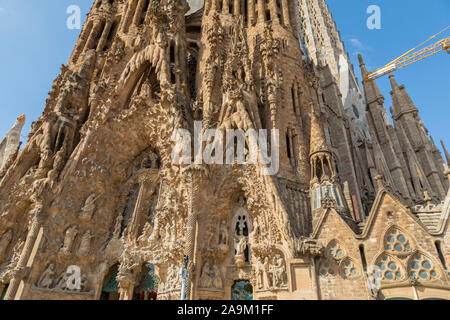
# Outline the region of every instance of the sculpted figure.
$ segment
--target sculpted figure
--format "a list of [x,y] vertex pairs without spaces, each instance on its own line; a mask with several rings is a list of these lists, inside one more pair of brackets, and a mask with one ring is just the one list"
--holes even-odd
[[224,244],[222,245],[227,245],[229,240],[229,238],[228,225],[226,220],[222,220],[222,221],[220,225],[219,238],[219,245]]
[[0,254],[2,254],[6,253],[6,251],[13,237],[13,233],[11,229],[10,229],[2,235],[0,239]]
[[55,265],[51,263],[43,273],[40,278],[38,284],[39,287],[44,288],[51,288],[51,287],[53,283],[53,277],[55,274]]
[[211,268],[209,262],[206,262],[203,267],[201,276],[200,281],[200,286],[204,288],[211,288],[213,285],[213,279],[211,276]]
[[97,198],[96,198],[95,194],[91,194],[86,200],[84,205],[82,209],[81,208],[80,218],[84,220],[89,221],[92,217],[95,210],[95,202]]
[[78,253],[82,255],[85,254],[89,253],[91,239],[93,236],[90,230],[89,230],[85,233],[84,233],[81,239],[81,242],[78,251]]
[[285,283],[284,279],[286,271],[284,260],[279,253],[274,258],[273,263],[274,267],[273,274],[273,285],[277,287],[281,286]]
[[236,253],[235,256],[236,264],[239,266],[244,266],[246,261],[245,252],[245,251],[247,248],[247,239],[245,236],[235,237],[236,241],[235,249]]
[[253,220],[253,230],[250,235],[250,240],[252,243],[256,243],[259,241],[260,233],[260,228],[257,217],[256,219],[255,217]]
[[223,283],[220,272],[219,268],[215,265],[213,267],[212,274],[214,282],[214,287],[220,289],[224,288],[223,287]]
[[269,259],[270,258],[266,257],[262,266],[263,278],[263,283],[264,289],[267,289],[271,287],[270,281],[269,278],[270,270]]
[[55,287],[56,288],[62,290],[66,290],[67,288],[67,283],[71,275],[66,272],[68,271],[64,271],[60,276],[58,279],[57,283]]
[[257,260],[255,267],[256,286],[257,289],[262,289],[263,287],[263,263],[261,262],[261,258],[258,257]]
[[65,234],[63,246],[61,250],[64,253],[68,253],[71,251],[72,245],[77,234],[78,234],[78,230],[76,226],[73,226],[68,229],[67,229]]

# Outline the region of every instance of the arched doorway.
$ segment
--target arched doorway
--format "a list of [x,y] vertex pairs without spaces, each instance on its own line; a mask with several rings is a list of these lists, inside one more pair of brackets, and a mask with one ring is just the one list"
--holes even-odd
[[240,281],[235,281],[231,289],[231,300],[243,301],[246,300],[253,300],[253,288],[249,281],[245,280],[238,280]]
[[157,298],[158,285],[158,281],[154,274],[156,268],[151,264],[145,264],[142,268],[140,275],[137,279],[136,284],[133,295],[133,300],[156,300]]
[[105,277],[104,277],[102,290],[100,298],[100,300],[119,300],[119,292],[118,294],[119,289],[118,284],[116,279],[117,277],[118,270],[119,264],[114,264],[109,270]]

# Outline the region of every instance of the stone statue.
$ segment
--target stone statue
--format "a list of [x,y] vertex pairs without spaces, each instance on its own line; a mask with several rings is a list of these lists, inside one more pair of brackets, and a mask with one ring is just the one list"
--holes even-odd
[[284,260],[281,256],[280,254],[276,254],[276,255],[273,260],[274,269],[273,270],[273,284],[276,288],[281,286],[285,283],[285,279],[284,279],[286,271]]
[[223,287],[223,282],[221,277],[219,268],[215,265],[213,267],[212,273],[214,281],[214,287],[218,289],[222,289]]
[[39,287],[44,288],[51,288],[51,287],[53,283],[53,277],[55,274],[55,265],[51,263],[43,273],[40,278],[38,284]]
[[206,262],[203,267],[202,269],[202,273],[200,279],[200,287],[206,288],[210,288],[213,287],[213,277],[211,277],[211,272],[212,274],[211,268],[209,262]]
[[255,243],[259,242],[260,234],[260,227],[258,221],[259,220],[255,217],[253,220],[253,230],[250,235],[250,241],[251,243]]
[[78,251],[79,254],[82,255],[89,253],[91,240],[93,236],[91,231],[89,229],[88,231],[84,233],[81,239],[80,245]]
[[267,257],[266,257],[262,266],[263,281],[263,285],[264,289],[267,289],[271,287],[269,276],[270,272],[269,258]]
[[82,209],[81,208],[80,219],[87,221],[90,221],[92,217],[95,210],[95,202],[97,199],[95,194],[91,194],[86,200],[84,205]]
[[245,255],[245,251],[247,248],[247,239],[245,236],[235,237],[236,241],[235,250],[236,250],[235,259],[237,265],[241,267],[243,267],[245,265],[246,259]]
[[73,226],[66,230],[64,240],[63,246],[60,250],[64,253],[70,253],[72,248],[73,243],[75,238],[78,233],[78,230],[76,226]]
[[256,284],[256,288],[258,289],[262,289],[263,287],[263,263],[261,262],[261,258],[258,257],[255,265],[255,270]]
[[55,287],[56,289],[65,290],[67,289],[67,283],[71,274],[70,274],[66,271],[64,271],[60,276],[58,279],[57,283]]
[[219,231],[219,245],[227,245],[229,240],[229,236],[228,225],[226,220],[222,220]]

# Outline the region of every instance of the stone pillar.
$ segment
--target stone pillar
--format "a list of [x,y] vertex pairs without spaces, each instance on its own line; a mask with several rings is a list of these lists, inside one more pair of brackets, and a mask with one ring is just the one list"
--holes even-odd
[[111,21],[107,21],[104,29],[98,44],[96,50],[97,52],[101,52],[106,44],[109,34],[109,33],[111,29],[112,23]]
[[222,11],[223,14],[228,14],[229,12],[230,5],[230,1],[235,1],[233,0],[223,0],[223,4]]
[[95,22],[85,46],[86,49],[89,50],[94,48],[95,43],[94,43],[97,36],[100,31],[101,23],[101,21],[97,21]]
[[142,10],[144,9],[145,1],[147,0],[139,0],[137,7],[135,11],[134,17],[133,19],[133,23],[136,27],[137,26],[140,24],[140,20],[142,15]]
[[122,26],[122,32],[127,32],[127,30],[132,19],[134,15],[135,10],[137,5],[137,1],[139,0],[132,0],[132,2],[131,2],[125,17],[124,22]]
[[[240,11],[241,6],[240,8],[241,3],[240,5],[240,0],[234,0],[234,12],[233,12],[235,16],[241,15],[240,14],[241,9]],[[229,0],[231,1],[233,0]]]
[[276,2],[276,0],[270,0],[269,5],[270,10],[271,14],[271,19],[274,23],[279,24],[281,23],[278,16],[278,8]]
[[255,0],[248,0],[248,23],[249,27],[253,25],[255,21]]
[[257,7],[258,5],[258,23],[263,23],[265,20],[265,0],[255,0],[258,1]]
[[284,25],[289,26],[291,25],[290,20],[289,8],[288,1],[286,0],[281,0],[282,6],[282,13],[283,17]]
[[36,240],[38,236],[41,225],[41,218],[35,217],[33,221],[21,254],[17,265],[13,271],[13,276],[4,299],[7,300],[14,300],[16,294],[20,283],[26,275],[26,265],[34,246]]
[[194,165],[189,166],[183,170],[184,177],[190,188],[190,197],[188,209],[188,214],[186,230],[185,246],[184,255],[189,257],[189,262],[187,270],[186,285],[186,299],[190,301],[191,295],[191,290],[193,280],[194,258],[195,247],[196,229],[198,214],[197,210],[198,196],[200,188],[200,184],[205,170],[201,165]]

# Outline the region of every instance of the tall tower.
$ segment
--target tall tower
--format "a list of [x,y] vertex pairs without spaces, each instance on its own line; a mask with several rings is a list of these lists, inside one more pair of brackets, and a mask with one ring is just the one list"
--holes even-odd
[[342,101],[346,114],[351,121],[351,125],[356,139],[361,140],[370,140],[370,133],[366,118],[366,113],[363,89],[355,75],[353,67],[335,22],[325,0],[296,0],[297,23],[302,44],[305,49],[307,57],[312,60],[315,65],[320,66],[328,66],[340,90]]
[[[403,150],[411,155],[410,168],[423,160],[413,147],[398,147],[404,139],[389,123],[382,97],[374,82],[366,86],[372,142],[363,138],[355,149],[355,136],[345,112],[331,67],[304,60],[297,31],[294,2],[286,0],[206,0],[203,9],[189,11],[187,0],[96,0],[91,10],[69,61],[55,81],[41,117],[32,126],[28,142],[0,179],[0,295],[9,300],[18,299],[120,300],[179,299],[182,295],[189,299],[373,299],[377,295],[367,290],[367,262],[384,263],[384,257],[395,260],[397,285],[404,289],[408,270],[416,265],[417,256],[424,257],[425,272],[435,292],[448,297],[447,280],[433,257],[444,256],[436,240],[447,241],[441,234],[431,236],[410,214],[412,183],[426,183],[428,179],[410,177]],[[418,255],[417,241],[402,233],[405,252],[393,253],[386,232],[397,236],[398,230],[418,233],[427,252]],[[359,190],[375,188],[377,198],[366,221],[359,214],[368,202]],[[251,136],[257,131],[261,138],[253,149]],[[224,156],[227,150],[242,151],[239,155]],[[185,283],[179,271],[186,266]]]

